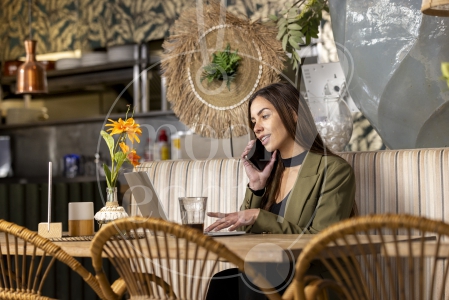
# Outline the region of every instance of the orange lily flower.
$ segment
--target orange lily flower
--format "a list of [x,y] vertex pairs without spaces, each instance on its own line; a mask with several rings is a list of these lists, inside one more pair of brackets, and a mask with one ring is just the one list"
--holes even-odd
[[124,121],[120,118],[119,119],[116,123],[113,119],[109,119],[107,120],[111,122],[111,124],[107,124],[104,126],[111,127],[106,131],[111,131],[110,134],[111,136],[115,134],[122,134],[120,133],[126,132],[128,136],[128,137],[133,144],[134,140],[136,140],[140,144],[140,140],[137,136],[142,134],[141,128],[140,130],[140,125],[136,123],[135,122],[133,118],[128,118],[128,119]]
[[120,142],[122,143],[119,143],[120,148],[121,148],[123,153],[127,154],[129,152],[129,148],[124,142]]
[[117,122],[111,119],[107,119],[113,124],[106,124],[105,127],[114,127],[106,130],[108,131],[111,131],[110,135],[119,134],[123,133],[125,130],[125,121],[122,120],[122,118],[119,118],[119,119]]
[[139,161],[141,157],[140,156],[136,154],[136,150],[134,149],[129,152],[127,156],[127,157],[131,164],[135,167],[141,163]]
[[121,142],[119,145],[123,152],[124,153],[127,155],[127,158],[134,167],[140,164],[139,161],[141,157],[138,155],[137,154],[135,149],[129,149],[129,145],[128,147],[124,142]]

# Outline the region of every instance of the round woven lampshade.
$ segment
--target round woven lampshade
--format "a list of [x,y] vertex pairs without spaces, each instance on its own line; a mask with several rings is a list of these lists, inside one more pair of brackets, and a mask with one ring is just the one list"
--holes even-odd
[[[198,11],[194,8],[184,11],[174,25],[171,36],[166,39],[163,44],[165,51],[161,67],[167,82],[167,99],[171,104],[171,108],[181,121],[196,133],[204,137],[221,138],[229,138],[232,126],[232,136],[236,137],[250,133],[247,124],[247,101],[256,90],[269,84],[279,81],[279,74],[282,70],[285,57],[281,43],[276,38],[278,28],[238,17],[230,13],[216,1],[204,6],[201,23],[197,23]],[[229,43],[231,53],[236,51],[241,58],[235,77],[228,88],[225,80],[214,79],[211,83],[207,79],[201,80],[204,66],[211,63],[213,53],[225,50]],[[220,18],[227,22],[220,22]]]
[[445,17],[449,16],[449,0],[423,0],[422,3],[421,9],[422,13],[428,15]]

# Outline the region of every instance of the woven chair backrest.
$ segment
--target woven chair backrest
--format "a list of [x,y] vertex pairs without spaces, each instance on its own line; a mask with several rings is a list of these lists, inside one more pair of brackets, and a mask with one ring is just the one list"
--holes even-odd
[[[449,293],[447,279],[448,275],[449,241],[449,224],[417,216],[385,214],[367,216],[349,219],[336,224],[318,234],[301,253],[297,262],[295,278],[292,284],[297,286],[295,292],[301,300],[304,296],[304,284],[308,267],[313,260],[319,260],[330,272],[334,280],[342,289],[345,299],[448,299]],[[381,244],[372,242],[371,235],[377,235]],[[359,241],[368,239],[368,243]]]

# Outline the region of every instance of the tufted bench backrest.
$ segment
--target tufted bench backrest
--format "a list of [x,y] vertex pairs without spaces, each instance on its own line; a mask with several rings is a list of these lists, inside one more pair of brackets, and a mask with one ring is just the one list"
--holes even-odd
[[[433,148],[431,149],[391,150],[364,152],[348,152],[338,153],[353,167],[356,178],[356,201],[359,215],[374,213],[406,213],[425,216],[432,218],[449,221],[449,205],[444,203],[444,199],[449,197],[449,148]],[[136,171],[147,171],[162,201],[170,220],[180,221],[178,198],[184,196],[208,196],[208,202],[207,211],[233,212],[239,209],[244,196],[248,180],[240,159],[229,159],[193,160],[147,162],[137,166]],[[213,220],[206,217],[205,226],[209,225]]]
[[[187,160],[169,161],[147,162],[137,166],[135,171],[145,171],[148,173],[168,215],[169,220],[180,222],[180,217],[178,197],[189,196],[208,196],[207,211],[231,212],[239,210],[245,192],[248,179],[239,159],[213,159],[211,160]],[[213,222],[213,219],[206,217],[205,222],[205,227]]]

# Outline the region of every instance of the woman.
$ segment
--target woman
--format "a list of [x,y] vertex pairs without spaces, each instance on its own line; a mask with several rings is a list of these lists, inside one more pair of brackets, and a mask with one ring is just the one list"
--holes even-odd
[[[262,143],[267,151],[273,152],[269,164],[260,172],[246,158],[256,141],[250,141],[241,156],[249,182],[244,200],[240,212],[226,213],[211,212],[207,215],[218,219],[204,231],[220,230],[226,228],[232,231],[240,227],[250,233],[317,233],[332,224],[350,216],[353,208],[355,192],[355,179],[352,168],[346,161],[332,153],[323,143],[315,125],[313,118],[306,102],[300,95],[297,89],[288,83],[275,83],[259,90],[249,99],[248,112],[249,124],[255,135]],[[206,299],[260,299],[263,295],[253,291],[257,289],[236,269],[228,269],[216,274],[211,281]],[[277,265],[268,265],[266,271],[272,278],[268,278],[282,295],[288,284],[287,276],[278,274]],[[310,266],[309,273],[326,278],[330,277],[329,271],[320,264]]]
[[343,159],[337,156],[324,146],[307,104],[296,88],[288,83],[275,83],[259,90],[250,98],[248,108],[249,124],[256,136],[262,143],[267,151],[273,152],[270,163],[260,172],[245,158],[256,141],[250,141],[241,156],[249,182],[245,197],[240,212],[226,213],[210,212],[207,216],[220,218],[210,226],[205,231],[220,230],[227,227],[232,231],[241,226],[249,233],[309,233],[314,234],[334,223],[349,217],[353,208],[355,193],[355,178],[351,166]]

